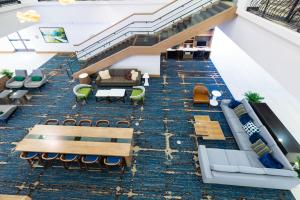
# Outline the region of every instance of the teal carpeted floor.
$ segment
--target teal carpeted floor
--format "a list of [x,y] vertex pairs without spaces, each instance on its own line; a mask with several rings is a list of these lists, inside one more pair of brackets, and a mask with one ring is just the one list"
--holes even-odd
[[[202,144],[211,147],[234,149],[238,148],[224,117],[219,107],[209,109],[205,106],[193,105],[192,100],[192,90],[195,83],[203,83],[211,90],[220,90],[223,94],[221,98],[230,98],[231,94],[212,62],[191,61],[179,62],[172,60],[162,63],[160,78],[150,78],[150,87],[147,87],[145,105],[130,105],[128,98],[125,104],[121,102],[108,103],[104,101],[98,102],[91,96],[88,104],[82,106],[76,105],[72,90],[77,83],[69,79],[66,68],[68,62],[75,58],[68,55],[57,55],[41,67],[50,77],[49,81],[40,91],[31,91],[33,97],[30,102],[20,107],[8,122],[0,126],[0,193],[29,195],[34,199],[42,200],[57,199],[141,199],[152,200],[156,199],[217,200],[293,200],[294,198],[289,191],[207,184],[202,181],[197,155],[197,145]],[[132,167],[127,169],[124,175],[120,175],[119,171],[108,172],[91,171],[80,171],[76,165],[67,171],[58,163],[53,167],[45,169],[37,165],[32,170],[27,163],[19,158],[19,153],[14,151],[16,143],[24,138],[29,128],[38,123],[42,123],[51,118],[55,118],[61,121],[67,118],[99,120],[97,119],[108,119],[113,126],[118,120],[126,119],[130,121],[135,129],[134,138],[134,154]],[[209,115],[211,119],[219,121],[226,137],[226,141],[205,141],[195,137],[192,121],[195,114]]]

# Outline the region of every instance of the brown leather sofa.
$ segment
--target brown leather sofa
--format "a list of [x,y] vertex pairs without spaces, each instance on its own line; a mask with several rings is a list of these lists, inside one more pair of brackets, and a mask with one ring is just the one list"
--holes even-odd
[[209,107],[210,103],[210,95],[209,90],[203,85],[197,84],[194,86],[193,93],[193,100],[194,104],[208,104]]
[[[109,71],[111,78],[109,79],[101,79],[101,78],[98,73],[98,75],[96,79],[96,82],[97,86],[136,86],[141,85],[141,71],[140,71],[136,69],[109,69]],[[135,81],[126,79],[126,75],[132,70],[134,70],[138,72],[138,76],[136,80]]]

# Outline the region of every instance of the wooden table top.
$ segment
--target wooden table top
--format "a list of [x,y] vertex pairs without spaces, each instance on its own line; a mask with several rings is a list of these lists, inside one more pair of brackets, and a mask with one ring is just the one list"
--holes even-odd
[[31,200],[31,198],[27,196],[19,195],[6,195],[0,194],[0,200]]
[[[31,129],[26,137],[22,141],[18,143],[16,147],[16,151],[35,152],[57,153],[68,154],[93,155],[120,156],[125,157],[130,156],[131,152],[131,143],[133,135],[133,128],[120,128],[98,127],[70,126],[42,125],[36,125]],[[69,136],[83,138],[93,138],[91,139],[103,138],[128,139],[127,142],[113,142],[105,140],[104,141],[78,140],[67,140],[64,138]],[[50,137],[40,137],[38,136],[52,136]]]
[[225,138],[223,132],[219,123],[220,122],[214,121],[198,121],[198,122],[194,124],[195,131],[196,135],[200,136],[204,136],[201,138],[208,140],[225,140]]
[[27,133],[33,135],[66,136],[83,137],[87,137],[114,138],[131,139],[133,136],[133,129],[131,128],[126,128],[104,127],[98,127],[76,126],[72,126],[52,125],[36,125]]

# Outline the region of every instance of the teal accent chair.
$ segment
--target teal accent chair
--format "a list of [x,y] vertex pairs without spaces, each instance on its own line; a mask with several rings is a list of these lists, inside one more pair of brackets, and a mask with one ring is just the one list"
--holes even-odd
[[73,89],[73,92],[75,95],[77,103],[79,101],[83,101],[87,102],[88,97],[92,92],[92,86],[87,84],[80,84],[76,85]]
[[142,102],[142,104],[144,104],[145,94],[145,87],[141,86],[135,86],[134,85],[133,90],[130,97],[131,102]]

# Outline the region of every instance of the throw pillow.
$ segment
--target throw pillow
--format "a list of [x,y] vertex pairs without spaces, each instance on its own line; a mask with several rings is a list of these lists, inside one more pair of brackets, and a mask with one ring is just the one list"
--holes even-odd
[[131,79],[132,75],[130,70],[128,70],[125,75],[125,79],[130,80],[132,80],[132,77]]
[[264,154],[267,153],[271,153],[271,149],[260,139],[258,140],[253,144],[252,143],[251,147],[253,150],[258,156],[259,157],[260,157]]
[[240,118],[241,115],[242,117],[242,115],[247,113],[247,112],[243,104],[241,104],[239,105],[233,109],[238,118]]
[[260,158],[259,156],[259,161],[267,168],[283,169],[281,168],[285,167],[269,153],[267,153],[263,154]]
[[249,122],[253,122],[253,119],[248,115],[250,114],[246,113],[242,115],[241,115],[239,119],[242,124],[244,125],[248,123]]
[[14,79],[16,81],[24,81],[25,79],[25,77],[21,76],[15,76]]
[[241,104],[241,102],[237,101],[233,99],[232,99],[228,105],[229,108],[233,109]]
[[250,136],[255,133],[260,133],[260,131],[255,124],[251,121],[249,122],[244,125],[243,124],[243,128],[248,135]]
[[110,79],[111,77],[109,71],[110,70],[103,70],[105,71],[100,71],[99,74],[100,78],[104,80]]
[[33,82],[38,82],[42,80],[42,77],[40,76],[32,76],[31,79]]
[[260,134],[256,132],[257,133],[253,133],[249,138],[249,140],[253,145],[257,140],[261,139],[265,144],[268,144],[265,140]]
[[132,70],[131,73],[131,80],[136,81],[138,76],[138,72],[134,70]]

